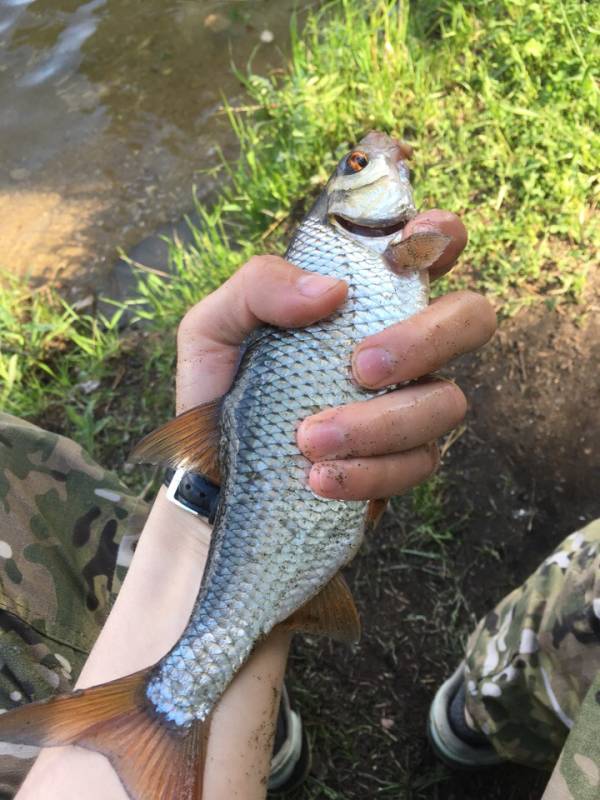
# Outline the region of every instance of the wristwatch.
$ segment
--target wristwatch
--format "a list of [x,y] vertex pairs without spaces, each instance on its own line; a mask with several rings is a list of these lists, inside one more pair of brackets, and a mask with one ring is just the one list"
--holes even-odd
[[167,499],[187,511],[206,519],[211,525],[214,521],[220,493],[220,488],[201,474],[180,469],[175,470],[170,468],[165,471],[164,483],[167,488]]

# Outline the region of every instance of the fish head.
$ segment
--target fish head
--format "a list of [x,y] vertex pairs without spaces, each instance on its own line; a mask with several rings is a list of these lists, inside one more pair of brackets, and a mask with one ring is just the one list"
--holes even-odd
[[416,213],[406,160],[412,153],[410,146],[381,132],[371,131],[348,153],[342,158],[327,185],[319,209],[329,224],[378,252],[383,252],[391,241],[401,237],[403,227]]

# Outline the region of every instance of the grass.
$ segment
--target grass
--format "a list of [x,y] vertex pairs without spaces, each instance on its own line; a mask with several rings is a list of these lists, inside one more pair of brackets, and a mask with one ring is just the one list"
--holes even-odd
[[[106,376],[103,370],[111,358],[120,352],[120,343],[117,331],[120,312],[110,320],[80,314],[65,302],[50,287],[31,292],[23,282],[11,280],[4,286],[0,285],[0,328],[2,332],[2,357],[0,361],[0,404],[25,417],[34,416],[39,412],[40,402],[43,397],[65,400],[65,390],[75,396],[80,388],[85,393],[87,381],[99,382]],[[83,368],[87,356],[93,359],[94,369],[88,374]],[[80,379],[78,384],[72,381],[76,376]]]
[[[7,411],[50,424],[85,442],[97,456],[113,454],[113,461],[124,456],[123,440],[170,414],[175,325],[187,307],[218,285],[250,254],[257,251],[283,251],[291,229],[323,184],[340,154],[368,128],[384,128],[415,144],[414,177],[418,204],[449,208],[464,216],[470,230],[470,246],[461,269],[446,282],[448,287],[466,286],[488,292],[506,314],[542,299],[550,305],[583,302],[586,274],[600,243],[594,171],[600,161],[600,140],[596,131],[598,100],[595,34],[600,26],[598,5],[561,0],[532,3],[519,0],[432,1],[405,4],[335,0],[310,16],[300,36],[293,25],[289,65],[283,74],[257,75],[249,68],[239,73],[248,94],[242,107],[226,109],[240,144],[239,161],[214,167],[222,175],[222,191],[210,208],[202,208],[193,247],[186,251],[172,244],[172,278],[141,274],[134,309],[146,322],[145,335],[117,335],[118,314],[111,320],[95,318],[68,306],[49,290],[33,292],[13,281],[0,289],[0,326],[3,332],[0,358],[1,404]],[[120,364],[127,374],[115,385]]]
[[[0,409],[34,421],[46,428],[71,435],[101,462],[109,466],[121,466],[132,446],[148,427],[148,420],[164,414],[172,399],[172,343],[154,331],[118,331],[122,308],[109,318],[80,313],[50,288],[32,290],[20,281],[12,280],[0,288],[0,329],[2,333],[0,355]],[[143,472],[133,478],[133,483],[141,486],[148,475]]]

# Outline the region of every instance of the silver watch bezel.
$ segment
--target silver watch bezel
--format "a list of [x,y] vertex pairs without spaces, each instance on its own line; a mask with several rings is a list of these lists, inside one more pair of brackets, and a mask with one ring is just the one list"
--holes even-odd
[[175,495],[183,478],[187,472],[187,470],[183,468],[177,468],[175,473],[168,486],[166,492],[166,498],[171,502],[185,511],[206,520],[207,518],[198,511],[186,505],[177,499]]

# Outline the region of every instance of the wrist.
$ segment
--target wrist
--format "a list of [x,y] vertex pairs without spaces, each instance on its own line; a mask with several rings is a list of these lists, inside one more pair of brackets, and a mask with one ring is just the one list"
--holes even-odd
[[195,553],[199,552],[206,556],[210,543],[212,527],[205,519],[167,500],[167,487],[161,486],[153,505],[150,515],[142,533],[142,537],[155,539],[158,543],[171,549],[174,547],[188,549]]

